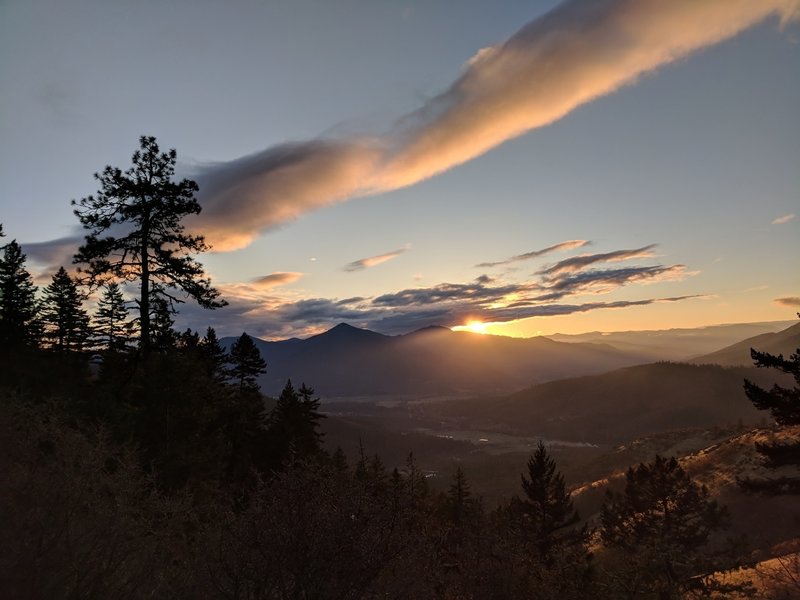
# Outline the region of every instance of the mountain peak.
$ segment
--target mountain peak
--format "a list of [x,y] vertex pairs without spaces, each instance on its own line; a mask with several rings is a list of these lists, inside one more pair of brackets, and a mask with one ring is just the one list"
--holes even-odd
[[366,329],[359,328],[343,322],[322,333],[307,339],[310,340],[349,340],[372,339],[384,338],[385,336],[379,333]]

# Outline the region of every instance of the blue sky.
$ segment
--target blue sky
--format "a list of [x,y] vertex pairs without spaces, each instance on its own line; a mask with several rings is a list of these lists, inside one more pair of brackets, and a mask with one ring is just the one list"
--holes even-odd
[[[439,124],[416,113],[410,131],[400,119],[443,98],[449,111],[469,94],[446,94],[481,49],[504,43],[530,22],[534,31],[521,36],[523,50],[543,52],[545,37],[559,27],[570,31],[579,2],[238,2],[4,1],[0,6],[0,219],[8,235],[29,244],[77,234],[69,200],[97,191],[91,175],[108,163],[125,168],[141,134],[156,135],[163,147],[176,147],[183,173],[199,176],[207,217],[198,226],[219,249],[225,247],[233,227],[247,229],[247,247],[200,258],[232,305],[211,315],[188,307],[183,317],[196,328],[211,322],[226,334],[246,330],[267,337],[312,333],[343,320],[396,333],[427,324],[460,325],[469,321],[502,322],[488,330],[511,335],[688,326],[727,322],[790,319],[798,309],[790,299],[800,297],[800,217],[800,167],[800,25],[777,19],[797,8],[796,1],[769,0],[776,14],[763,18],[746,15],[748,2],[709,0],[708,6],[725,5],[711,22],[700,22],[676,0],[674,13],[652,22],[655,33],[675,20],[683,36],[736,22],[733,33],[652,68],[569,110],[563,117],[444,167],[437,162],[447,149],[434,143],[423,167],[446,170],[397,189],[369,178],[366,195],[319,207],[329,182],[314,169],[311,205],[288,220],[262,218],[255,232],[229,208],[230,197],[203,196],[202,182],[238,175],[236,159],[292,141],[316,149],[319,141],[378,140],[393,147],[380,160],[408,154],[402,135],[421,139]],[[658,245],[621,262],[598,262],[580,272],[592,285],[577,287],[578,279],[546,279],[545,268],[569,257],[638,249]],[[594,15],[584,16],[590,41],[611,70],[625,45],[596,30]],[[486,119],[485,136],[501,130],[505,112],[517,89],[507,86]],[[568,240],[592,242],[491,268],[475,267],[546,248]],[[546,84],[586,83],[542,72],[542,97],[554,92]],[[31,262],[46,275],[52,267],[29,245]],[[620,1],[602,0],[597,10],[619,11]],[[295,207],[291,187],[276,205]],[[569,295],[551,299],[555,286],[571,286]],[[555,67],[570,72],[571,64],[554,55]],[[474,135],[456,143],[456,151],[472,146]],[[392,177],[410,172],[406,167],[386,169]],[[531,107],[550,106],[529,94]],[[231,223],[224,237],[216,226]]]

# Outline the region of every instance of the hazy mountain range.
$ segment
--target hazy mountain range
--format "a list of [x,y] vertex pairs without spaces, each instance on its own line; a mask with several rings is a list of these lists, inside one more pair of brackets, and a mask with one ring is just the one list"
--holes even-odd
[[[429,327],[405,335],[388,336],[342,323],[324,333],[305,339],[291,339],[273,342],[254,339],[268,365],[267,373],[260,380],[263,392],[275,396],[290,378],[297,384],[305,382],[324,398],[368,396],[433,396],[500,395],[549,381],[607,372],[616,369],[663,360],[687,360],[697,356],[692,362],[728,365],[750,365],[749,348],[753,346],[767,351],[788,353],[800,345],[800,324],[790,321],[713,326],[695,329],[605,333],[597,332],[572,336],[560,335],[522,339],[454,331],[441,327]],[[225,338],[222,343],[229,346],[235,338]]]
[[[275,342],[255,341],[268,365],[268,371],[260,380],[263,392],[271,396],[279,393],[288,378],[297,384],[305,382],[323,397],[396,395],[400,396],[480,394],[509,392],[540,382],[598,372],[646,362],[650,359],[637,353],[618,349],[606,344],[557,342],[543,337],[523,339],[452,331],[441,327],[430,327],[401,336],[388,336],[342,323],[323,333],[304,340],[294,339]],[[229,345],[234,338],[225,338],[222,343]]]

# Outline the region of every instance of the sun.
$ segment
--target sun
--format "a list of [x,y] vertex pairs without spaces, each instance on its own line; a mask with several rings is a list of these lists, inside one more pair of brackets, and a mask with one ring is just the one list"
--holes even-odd
[[488,324],[477,320],[474,320],[469,322],[460,329],[464,330],[469,331],[473,333],[483,334],[487,334]]

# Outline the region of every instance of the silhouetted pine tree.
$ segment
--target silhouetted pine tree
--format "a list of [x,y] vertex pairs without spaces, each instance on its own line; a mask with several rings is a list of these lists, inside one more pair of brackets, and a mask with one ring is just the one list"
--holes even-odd
[[319,431],[319,420],[325,416],[318,412],[319,404],[319,399],[313,398],[313,390],[303,384],[297,392],[289,379],[268,419],[267,432],[276,450],[276,457],[282,461],[291,456],[300,457],[313,456],[322,453],[321,439],[322,435]]
[[178,336],[173,328],[174,324],[174,320],[172,316],[175,313],[168,299],[158,295],[151,297],[150,306],[150,319],[151,335],[150,346],[154,349],[163,352],[175,348],[177,342]]
[[[202,236],[186,234],[181,221],[185,216],[200,213],[201,207],[193,196],[198,189],[196,182],[186,179],[176,182],[172,180],[175,171],[176,153],[174,149],[162,154],[154,137],[141,136],[139,149],[132,156],[132,167],[123,173],[119,168],[108,166],[95,176],[101,187],[96,196],[88,196],[72,204],[78,207],[74,212],[89,234],[73,260],[87,265],[85,270],[93,284],[110,279],[139,282],[138,306],[140,331],[140,345],[144,354],[148,353],[152,339],[151,318],[153,298],[169,298],[171,302],[184,302],[176,292],[181,292],[197,301],[200,306],[211,309],[226,305],[204,274],[203,268],[191,255],[209,250]],[[119,226],[124,235],[111,235]]]
[[118,284],[110,281],[105,287],[101,298],[98,302],[97,310],[95,314],[94,325],[98,340],[106,349],[112,352],[120,352],[125,350],[130,342],[133,332],[133,324],[128,319],[129,315],[125,300]]
[[84,297],[78,289],[77,283],[69,275],[62,266],[52,277],[52,282],[44,289],[44,300],[42,304],[42,320],[44,324],[44,337],[50,347],[58,351],[79,351],[84,350],[88,339],[88,315],[83,306]]
[[230,352],[230,362],[231,364],[230,375],[233,380],[238,383],[240,392],[250,389],[258,390],[259,386],[257,382],[257,377],[261,374],[266,373],[266,362],[264,361],[258,348],[250,337],[245,332],[232,344]]
[[751,356],[756,366],[760,368],[773,368],[792,376],[795,382],[795,388],[787,388],[776,384],[769,390],[764,389],[746,379],[744,383],[745,393],[758,410],[769,410],[776,423],[782,426],[800,425],[800,347],[788,359],[784,359],[783,355],[775,355],[751,349]]
[[229,367],[230,357],[220,343],[215,331],[212,327],[208,327],[205,335],[200,343],[200,349],[205,361],[207,374],[214,381],[219,384],[225,383],[229,378]]
[[15,239],[3,247],[3,254],[0,263],[0,343],[8,346],[21,345],[33,345],[38,341],[41,331],[41,326],[37,318],[38,314],[38,309],[35,297],[36,289],[31,276],[25,268],[26,257]]
[[[745,393],[758,410],[769,410],[781,430],[781,440],[765,443],[757,443],[756,448],[766,459],[768,466],[775,468],[786,465],[800,465],[800,440],[792,427],[800,424],[800,347],[787,360],[780,354],[776,356],[772,354],[751,349],[751,357],[758,368],[773,368],[793,377],[796,386],[789,388],[776,384],[768,391],[745,379],[744,384]],[[772,493],[800,493],[800,478],[784,477],[763,480],[745,479],[738,481],[744,490],[749,491]]]
[[562,474],[556,470],[556,463],[550,456],[544,444],[540,441],[535,452],[529,459],[527,465],[527,476],[521,474],[521,483],[525,496],[512,502],[512,509],[520,514],[522,534],[535,546],[540,557],[546,560],[550,558],[553,546],[558,543],[559,534],[579,522],[579,516],[566,489]]

